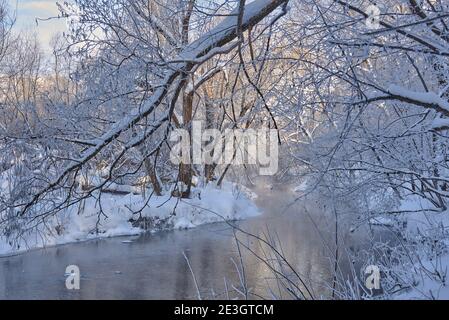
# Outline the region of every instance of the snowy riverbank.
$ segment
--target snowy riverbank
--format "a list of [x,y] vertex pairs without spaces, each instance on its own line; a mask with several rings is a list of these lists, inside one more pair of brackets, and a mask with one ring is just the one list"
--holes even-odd
[[135,235],[145,232],[155,232],[161,230],[192,228],[204,224],[225,221],[240,220],[258,215],[260,212],[253,202],[256,195],[244,187],[225,182],[221,188],[211,185],[201,188],[194,188],[191,199],[180,199],[166,195],[158,197],[153,195],[149,201],[141,196],[131,193],[125,195],[109,194],[102,194],[101,198],[89,198],[85,202],[67,209],[52,217],[38,228],[29,232],[15,243],[8,243],[7,239],[0,237],[0,255],[8,255],[33,249],[99,238],[130,235]]
[[437,213],[431,203],[418,197],[410,196],[403,200],[399,210],[405,212],[400,215],[400,220],[405,221],[405,229],[403,233],[404,238],[400,242],[399,248],[395,250],[396,257],[400,257],[401,263],[395,265],[389,270],[392,282],[396,283],[397,291],[390,298],[401,300],[442,299],[449,299],[449,286],[447,282],[447,272],[449,269],[449,235],[447,231],[449,227],[449,210]]

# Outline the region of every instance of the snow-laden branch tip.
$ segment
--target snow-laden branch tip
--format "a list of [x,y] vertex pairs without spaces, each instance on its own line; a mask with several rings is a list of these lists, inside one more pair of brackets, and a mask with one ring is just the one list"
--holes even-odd
[[438,118],[434,120],[433,121],[431,125],[431,129],[437,130],[448,129],[449,129],[449,119],[442,118]]

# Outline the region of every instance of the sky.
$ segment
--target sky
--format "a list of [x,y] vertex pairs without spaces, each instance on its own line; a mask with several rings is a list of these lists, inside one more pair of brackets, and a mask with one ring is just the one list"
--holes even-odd
[[43,19],[51,17],[58,17],[58,9],[56,5],[57,0],[8,0],[10,8],[12,12],[16,12],[16,24],[14,27],[17,33],[25,31],[34,33],[35,32],[42,45],[42,49],[46,52],[51,52],[50,42],[52,38],[56,33],[66,31],[66,24],[65,19],[53,19],[46,21],[40,21],[36,25],[36,18],[40,18]]

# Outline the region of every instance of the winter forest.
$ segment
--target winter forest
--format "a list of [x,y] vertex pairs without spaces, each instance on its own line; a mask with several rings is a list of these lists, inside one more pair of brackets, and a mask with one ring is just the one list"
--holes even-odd
[[[0,4],[0,299],[51,298],[217,299],[449,299],[447,272],[449,265],[449,19],[449,0],[71,0],[63,1],[3,0]],[[53,7],[29,13],[33,27],[24,30],[17,24],[25,7],[38,8]],[[70,289],[64,273],[81,272],[81,281]],[[47,44],[35,31],[43,26],[53,29]]]

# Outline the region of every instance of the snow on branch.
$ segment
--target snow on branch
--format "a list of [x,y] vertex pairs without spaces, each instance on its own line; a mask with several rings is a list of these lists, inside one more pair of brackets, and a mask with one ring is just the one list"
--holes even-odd
[[433,109],[437,111],[446,116],[449,116],[449,102],[443,99],[436,94],[432,92],[423,92],[413,91],[396,85],[392,85],[388,88],[387,92],[399,100],[422,106],[426,108]]
[[449,129],[449,119],[440,118],[436,118],[438,119],[433,120],[431,127],[432,129],[437,130],[445,130]]

